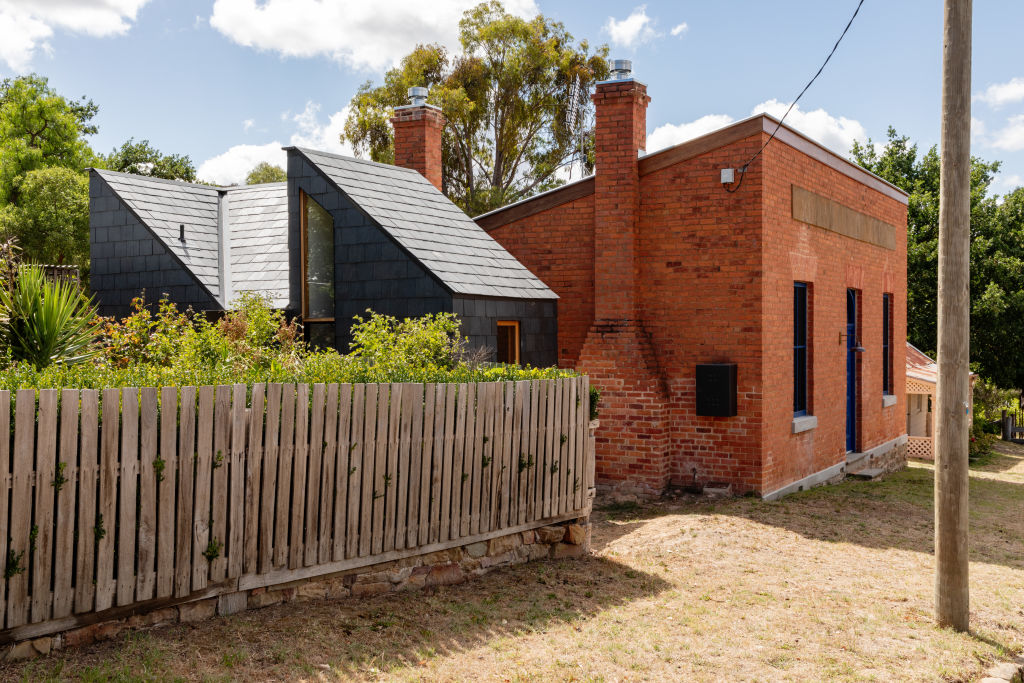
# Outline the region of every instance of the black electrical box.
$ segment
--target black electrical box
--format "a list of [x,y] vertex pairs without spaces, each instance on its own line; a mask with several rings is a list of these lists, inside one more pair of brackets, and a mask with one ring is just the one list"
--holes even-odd
[[697,364],[696,369],[696,412],[698,416],[732,417],[737,415],[737,365],[733,363],[716,363],[714,364]]

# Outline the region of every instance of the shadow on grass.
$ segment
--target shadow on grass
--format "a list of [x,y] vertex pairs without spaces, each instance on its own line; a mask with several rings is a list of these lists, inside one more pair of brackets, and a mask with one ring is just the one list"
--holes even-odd
[[1024,445],[1002,441],[998,441],[988,455],[982,457],[981,462],[971,464],[972,470],[1000,473],[1015,470],[1012,474],[1018,474],[1024,478]]
[[[715,513],[737,516],[789,530],[805,537],[822,541],[852,543],[871,548],[893,548],[931,554],[934,550],[933,468],[913,464],[907,469],[876,481],[847,481],[837,485],[819,487],[772,502],[756,500],[734,500],[716,507]],[[981,476],[972,471],[970,479],[970,508],[971,560],[1024,569],[1024,514],[1024,484]]]
[[661,593],[671,587],[666,581],[611,560],[594,556],[564,561],[543,560],[493,572],[461,585],[360,599],[318,600],[286,604],[191,625],[177,625],[134,634],[79,650],[67,650],[28,664],[0,666],[0,679],[59,680],[242,679],[277,679],[378,676],[410,667],[412,673],[432,660],[479,647],[511,648],[511,639],[556,628],[560,624],[588,619],[608,609]]

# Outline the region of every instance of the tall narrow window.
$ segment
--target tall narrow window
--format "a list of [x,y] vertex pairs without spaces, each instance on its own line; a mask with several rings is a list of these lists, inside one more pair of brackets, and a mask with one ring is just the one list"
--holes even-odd
[[332,322],[335,316],[334,295],[335,266],[334,241],[334,225],[332,216],[314,200],[303,192],[301,196],[302,236],[303,303],[303,314],[304,322]]
[[883,368],[883,394],[888,395],[893,394],[893,360],[892,325],[892,294],[886,293],[883,296],[882,322],[883,334],[882,348]]
[[520,327],[518,321],[497,321],[497,348],[496,359],[498,363],[515,364],[520,364]]
[[794,416],[808,415],[808,291],[807,284],[802,282],[794,282],[794,314],[793,318],[794,328],[793,357],[793,384]]

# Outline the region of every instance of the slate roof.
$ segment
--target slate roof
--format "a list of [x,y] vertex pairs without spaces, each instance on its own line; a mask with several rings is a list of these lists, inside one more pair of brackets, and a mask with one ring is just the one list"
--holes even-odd
[[[225,193],[230,241],[231,298],[244,291],[253,291],[269,296],[273,306],[284,308],[289,302],[289,284],[287,183],[279,183],[248,186],[216,187],[95,169],[125,203],[152,231],[167,249],[177,256],[215,298],[220,298],[219,259],[219,244],[217,232],[219,194]],[[180,225],[185,225],[185,242],[179,240]]]
[[455,294],[530,299],[557,299],[558,296],[417,171],[298,147],[292,148],[302,154],[382,228]]
[[[276,307],[286,307],[289,301],[289,276],[287,183],[224,187],[186,183],[98,169],[94,170],[215,297],[220,300],[218,221],[219,195],[225,195],[231,277],[230,300],[241,291],[255,291],[269,296]],[[293,148],[303,155],[375,222],[456,295],[484,296],[539,300],[559,297],[417,171],[307,149]],[[185,241],[178,240],[180,225],[185,225]]]
[[289,270],[287,182],[232,188],[228,190],[228,217],[231,238],[230,249],[232,289],[236,292],[254,291],[269,295],[275,307],[284,308],[289,304]]
[[[218,213],[218,189],[214,187],[153,178],[138,175],[95,169],[96,173],[106,181],[114,191],[171,252],[181,260],[214,297],[219,297],[217,217]],[[179,227],[185,225],[186,239],[183,243],[179,239]]]

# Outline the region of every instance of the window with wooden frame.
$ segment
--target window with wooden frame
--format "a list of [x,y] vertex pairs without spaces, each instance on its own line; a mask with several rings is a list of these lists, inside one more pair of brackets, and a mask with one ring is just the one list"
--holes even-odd
[[497,321],[497,347],[496,360],[500,363],[519,365],[520,361],[520,325],[519,321]]
[[892,307],[893,295],[886,292],[883,296],[882,323],[883,331],[882,351],[883,365],[883,377],[882,381],[883,395],[891,395],[893,391],[893,353]]
[[808,287],[806,282],[794,282],[794,308],[793,323],[794,327],[793,350],[793,403],[794,417],[809,415],[808,404],[808,327]]
[[334,322],[335,316],[334,294],[335,290],[335,281],[334,226],[333,217],[321,206],[304,192],[300,192],[302,275],[302,313],[304,322]]

